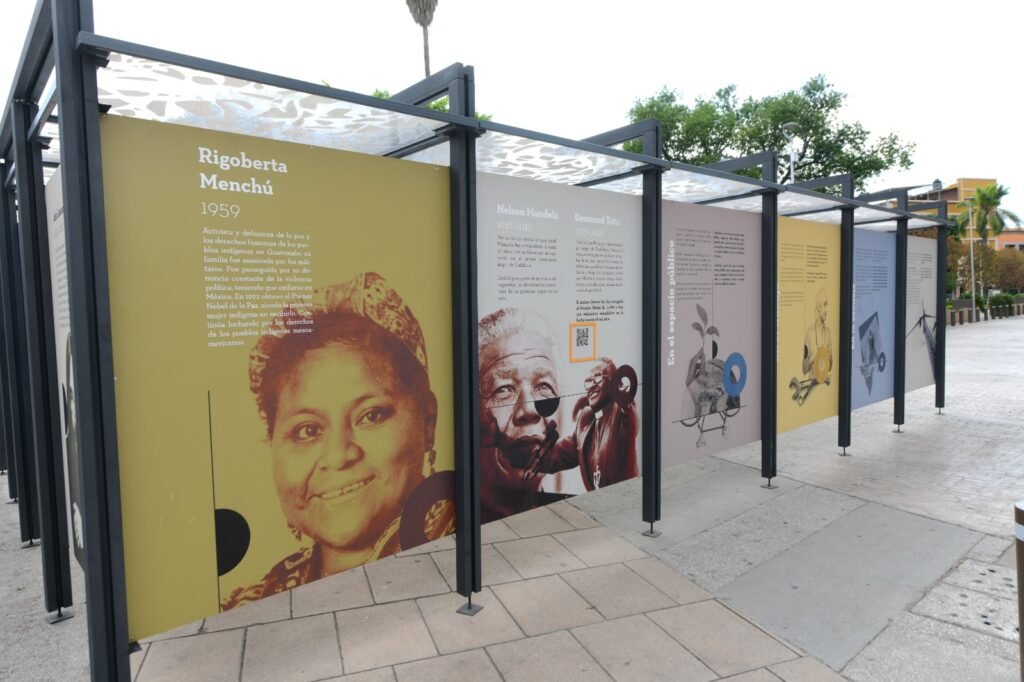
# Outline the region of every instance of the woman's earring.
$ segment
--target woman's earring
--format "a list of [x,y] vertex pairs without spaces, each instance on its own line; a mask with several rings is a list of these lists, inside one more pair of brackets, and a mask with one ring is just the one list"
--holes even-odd
[[296,541],[301,541],[302,537],[302,531],[291,523],[289,521],[288,527]]
[[435,466],[437,455],[436,450],[432,447],[428,454],[429,474],[433,476],[436,472],[435,470]]

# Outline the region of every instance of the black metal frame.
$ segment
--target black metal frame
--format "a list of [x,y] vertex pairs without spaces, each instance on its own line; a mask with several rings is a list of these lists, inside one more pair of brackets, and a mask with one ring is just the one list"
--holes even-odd
[[772,479],[777,477],[777,405],[776,401],[778,325],[777,299],[778,295],[778,195],[782,187],[774,183],[778,170],[778,160],[776,152],[768,151],[746,157],[711,164],[711,168],[725,171],[746,169],[760,166],[766,189],[762,194],[761,225],[761,463],[761,476],[767,480],[763,487],[773,488]]
[[30,455],[34,463],[38,499],[45,607],[53,623],[67,616],[62,610],[72,604],[61,424],[55,349],[46,206],[44,201],[41,149],[38,142],[30,142],[29,127],[37,108],[30,102],[19,100],[12,105],[13,142],[18,193],[18,238],[20,249],[22,312],[21,322],[27,378],[23,396],[27,395],[26,409],[29,417],[30,434],[26,439],[31,445]]
[[[456,498],[456,590],[468,600],[458,611],[467,615],[475,615],[482,607],[472,604],[472,594],[482,590],[482,565],[479,457],[479,396],[477,364],[478,342],[476,330],[478,311],[475,283],[477,279],[476,216],[476,171],[475,132],[452,124],[434,137],[388,154],[399,158],[448,140],[450,155],[453,341]],[[475,116],[475,85],[473,68],[455,64],[392,96],[392,100],[420,107],[445,96],[449,97],[449,110],[467,118]]]
[[[643,175],[642,216],[642,348],[643,364],[640,385],[643,410],[641,414],[642,488],[642,520],[649,525],[643,534],[653,538],[661,534],[653,526],[661,518],[661,399],[660,376],[661,305],[662,297],[661,272],[662,212],[661,183],[662,167],[646,164],[637,171]],[[662,144],[660,124],[655,120],[646,120],[585,139],[586,142],[610,147],[640,138],[644,155],[653,158],[660,157]],[[624,176],[618,175],[584,183],[592,187]]]
[[[855,208],[845,204],[840,209],[841,248],[840,253],[840,340],[844,339],[849,332],[849,342],[841,342],[839,349],[839,397],[838,420],[838,446],[842,448],[842,454],[846,456],[846,449],[851,443],[852,401],[852,354],[854,331],[854,252],[855,248],[854,215]],[[841,174],[820,179],[796,183],[798,187],[811,190],[834,186],[840,186],[842,198],[851,199],[854,191],[854,177],[850,174]]]

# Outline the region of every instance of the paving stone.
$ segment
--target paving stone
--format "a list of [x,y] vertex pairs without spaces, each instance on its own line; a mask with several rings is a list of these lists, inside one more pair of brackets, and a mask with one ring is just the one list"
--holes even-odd
[[933,682],[937,680],[956,680],[960,682],[1019,682],[1018,644],[905,612],[858,654],[842,672],[845,678],[859,682]]
[[648,582],[638,574],[622,564],[611,564],[561,574],[562,578],[602,614],[603,618],[610,619],[675,606],[676,602]]
[[647,558],[626,562],[626,566],[640,575],[653,585],[673,599],[679,604],[686,604],[711,598],[712,596],[689,579],[683,576],[656,557]]
[[456,609],[465,603],[465,598],[456,593],[418,599],[418,605],[439,652],[444,654],[467,650],[521,638],[523,634],[503,605],[489,589],[485,588],[473,597],[474,604],[483,606],[482,610],[472,617],[457,613]]
[[1012,540],[1005,538],[997,537],[990,535],[984,535],[968,553],[968,557],[983,562],[996,563],[1005,552],[1013,546]]
[[332,678],[330,682],[395,682],[395,675],[391,667],[385,667],[368,671]]
[[547,508],[559,515],[564,520],[577,529],[585,529],[599,527],[601,524],[582,511],[564,501],[559,501],[549,505]]
[[843,682],[843,677],[832,670],[822,663],[811,657],[797,659],[770,666],[767,668],[785,682]]
[[572,629],[572,634],[615,680],[622,682],[670,681],[683,680],[697,682],[716,679],[717,675],[646,617],[641,614]]
[[978,539],[977,533],[870,502],[846,515],[792,548],[755,568],[719,591],[717,596],[766,629],[797,646],[834,669],[840,669],[896,616],[918,599],[952,567]]
[[568,632],[562,631],[538,637],[488,647],[487,651],[506,682],[536,682],[540,680],[557,680],[561,682],[612,680],[601,668],[597,662]]
[[330,613],[275,623],[250,627],[246,634],[242,676],[242,682],[274,682],[286,680],[305,681],[340,675],[343,671],[334,618]]
[[1016,549],[1015,544],[1012,544],[1000,557],[997,561],[998,564],[1012,569],[1016,572]]
[[707,456],[702,456],[662,469],[662,489],[678,485],[717,471],[730,465],[728,463],[718,458]]
[[938,585],[932,590],[913,608],[913,612],[920,615],[932,617],[945,622],[1016,642],[1018,638],[1018,609],[1016,600],[1005,599],[957,586],[942,583]]
[[596,566],[644,558],[647,554],[625,540],[615,532],[602,527],[588,529],[556,534],[553,537],[589,566]]
[[585,564],[550,535],[505,542],[493,545],[507,560],[514,570],[524,578],[530,578],[584,568]]
[[[485,586],[521,580],[522,578],[512,567],[506,559],[491,545],[482,545],[481,549],[482,571],[481,579]],[[455,549],[436,553],[432,556],[439,570],[451,588],[455,590],[457,585],[456,564],[456,554]]]
[[424,554],[453,549],[455,548],[455,537],[453,533],[436,540],[422,544],[412,548],[404,550],[396,555],[397,557],[411,556],[420,554]]
[[253,603],[243,605],[238,607],[206,618],[202,628],[204,632],[213,632],[284,620],[291,618],[291,591],[286,591]]
[[706,601],[650,613],[648,617],[663,628],[686,648],[719,675],[727,676],[796,658],[797,654],[764,632],[715,601]]
[[723,682],[779,682],[779,678],[764,667],[759,669],[726,678],[723,678]]
[[341,647],[343,666],[346,674],[434,656],[437,652],[417,605],[412,600],[338,612],[335,615]]
[[403,664],[395,667],[398,682],[449,682],[453,680],[472,680],[476,682],[501,682],[502,678],[483,649],[448,655],[416,662]]
[[292,614],[294,618],[371,605],[374,601],[364,569],[362,566],[335,574],[292,590]]
[[709,591],[716,591],[753,568],[778,555],[844,515],[865,504],[862,500],[812,486],[803,486],[783,492],[778,496],[719,525],[689,538],[658,553],[659,558]]
[[238,682],[242,653],[244,631],[239,629],[226,632],[220,632],[167,640],[151,643],[137,678],[138,682],[178,682],[184,677],[200,677],[205,682]]
[[510,540],[519,539],[519,537],[502,519],[481,525],[481,544],[488,544],[506,541]]
[[519,582],[495,586],[491,588],[522,630],[528,635],[532,636],[588,624],[602,620],[600,614],[562,579],[558,576],[548,576]]
[[[606,526],[619,532],[630,542],[653,554],[733,518],[748,510],[798,488],[802,484],[780,478],[776,480],[780,487],[772,490],[762,488],[759,471],[737,464],[723,462],[721,468],[662,490],[662,520],[655,525],[662,535],[652,539],[639,533],[647,528],[640,516],[640,497],[630,500],[628,506],[608,509],[580,507]],[[603,490],[582,497],[605,494]]]
[[405,557],[394,556],[368,564],[365,568],[374,599],[378,603],[385,603],[445,593],[450,591],[448,583],[444,580],[432,558],[428,555],[417,555]]
[[1015,570],[999,565],[966,559],[958,567],[943,579],[944,582],[1005,599],[1016,600],[1017,595],[1016,578]]
[[573,526],[552,511],[543,506],[531,510],[504,518],[505,524],[521,538],[534,537],[573,530]]
[[140,643],[154,642],[178,637],[194,635],[204,631],[203,626],[204,620],[200,620],[195,622],[187,624],[169,631],[162,633],[140,640]]

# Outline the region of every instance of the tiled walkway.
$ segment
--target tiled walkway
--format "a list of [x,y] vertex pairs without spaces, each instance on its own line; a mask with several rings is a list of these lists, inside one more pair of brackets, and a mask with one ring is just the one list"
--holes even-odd
[[560,503],[485,526],[484,573],[486,589],[473,600],[485,608],[473,618],[455,613],[464,600],[454,591],[454,544],[447,539],[236,610],[146,642],[131,659],[139,682],[189,679],[254,681],[343,679],[362,680],[714,680],[732,676],[739,681],[841,679],[819,663],[764,632],[674,570],[568,504]]

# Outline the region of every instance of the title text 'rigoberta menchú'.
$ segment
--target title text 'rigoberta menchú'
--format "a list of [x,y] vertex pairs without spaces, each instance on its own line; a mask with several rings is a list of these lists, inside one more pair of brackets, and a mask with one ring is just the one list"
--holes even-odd
[[[215,166],[222,171],[244,170],[277,173],[288,173],[288,168],[285,162],[274,159],[253,159],[243,150],[236,155],[221,153],[216,149],[198,146],[198,163]],[[201,170],[199,174],[200,188],[209,190],[261,195],[274,195],[271,178],[260,179],[252,175],[245,179],[237,179],[221,178],[217,172],[207,173]]]

